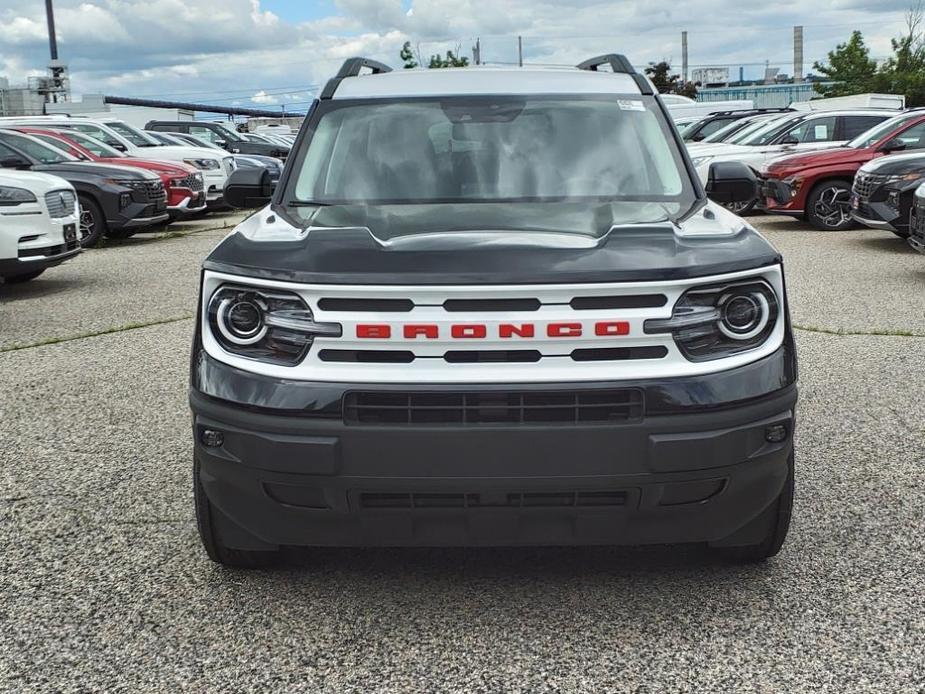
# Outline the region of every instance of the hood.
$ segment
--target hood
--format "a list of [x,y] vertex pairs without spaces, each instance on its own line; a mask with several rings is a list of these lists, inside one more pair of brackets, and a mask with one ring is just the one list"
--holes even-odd
[[109,163],[121,166],[129,166],[151,170],[153,172],[162,172],[170,177],[185,176],[198,172],[197,168],[174,161],[146,159],[131,157],[126,157],[118,160],[113,159],[107,162]]
[[71,184],[61,177],[47,173],[42,173],[30,171],[24,171],[0,168],[0,185],[27,189],[35,194],[39,195],[52,190],[72,189]]
[[203,147],[167,146],[153,146],[151,147],[139,147],[133,151],[132,156],[138,155],[138,158],[160,159],[162,157],[171,161],[196,158],[213,159],[220,161],[226,157],[230,157],[232,154]]
[[925,178],[925,153],[921,152],[915,153],[905,153],[880,157],[869,162],[863,165],[860,170],[866,173],[889,174],[902,174],[916,172],[922,172]]
[[34,167],[35,171],[58,173],[65,177],[69,174],[86,174],[110,178],[121,179],[160,180],[159,176],[145,169],[135,167],[97,162],[84,162],[64,162],[52,164],[46,164]]
[[216,271],[297,282],[328,284],[496,284],[633,281],[679,279],[762,267],[780,262],[779,253],[759,234],[741,220],[708,204],[679,227],[667,220],[661,206],[635,204],[633,213],[618,203],[481,203],[475,204],[340,206],[301,209],[303,216],[298,224],[279,209],[266,208],[245,221],[210,254],[203,266]]
[[791,155],[778,158],[768,164],[766,170],[772,173],[785,170],[789,172],[811,168],[842,165],[853,165],[865,162],[872,158],[873,154],[871,150],[845,147],[835,147],[835,148]]

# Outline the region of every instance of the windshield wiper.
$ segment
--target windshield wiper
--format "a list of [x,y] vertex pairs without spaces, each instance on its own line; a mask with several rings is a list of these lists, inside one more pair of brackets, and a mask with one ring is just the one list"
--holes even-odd
[[323,207],[330,206],[333,204],[324,202],[301,200],[292,200],[287,203],[287,207],[305,207],[314,206]]

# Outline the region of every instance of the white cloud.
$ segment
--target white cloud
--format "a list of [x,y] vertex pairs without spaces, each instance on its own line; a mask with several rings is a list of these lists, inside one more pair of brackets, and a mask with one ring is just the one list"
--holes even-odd
[[277,97],[272,95],[267,94],[265,90],[260,90],[255,94],[251,97],[251,101],[255,103],[262,104],[273,104],[278,103]]

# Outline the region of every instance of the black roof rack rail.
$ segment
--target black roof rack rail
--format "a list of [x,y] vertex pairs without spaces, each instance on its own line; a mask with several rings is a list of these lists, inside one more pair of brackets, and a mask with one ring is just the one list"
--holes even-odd
[[636,71],[630,62],[624,55],[611,53],[598,56],[585,60],[577,65],[578,69],[598,72],[599,67],[606,65],[610,66],[612,72],[624,74],[631,76],[642,94],[649,95],[654,93],[652,86],[648,79]]
[[614,73],[635,74],[635,70],[627,58],[621,54],[606,54],[591,58],[580,63],[577,67],[582,70],[597,71],[600,66],[609,65]]
[[331,99],[341,81],[346,78],[358,76],[363,68],[369,68],[373,74],[380,74],[392,71],[392,68],[385,64],[368,58],[360,57],[355,57],[346,59],[335,76],[328,81],[320,97],[322,99]]
[[707,116],[741,114],[744,116],[751,115],[760,115],[770,113],[783,113],[794,112],[795,109],[788,107],[771,107],[767,108],[760,108],[738,109],[722,110],[709,112]]

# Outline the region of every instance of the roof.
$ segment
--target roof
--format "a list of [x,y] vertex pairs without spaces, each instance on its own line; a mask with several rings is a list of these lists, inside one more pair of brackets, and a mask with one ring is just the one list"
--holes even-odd
[[632,75],[605,71],[580,70],[576,68],[564,69],[477,66],[460,68],[399,70],[377,74],[364,74],[344,78],[337,87],[332,99],[346,99],[462,95],[510,94],[624,94],[637,95],[641,93]]

